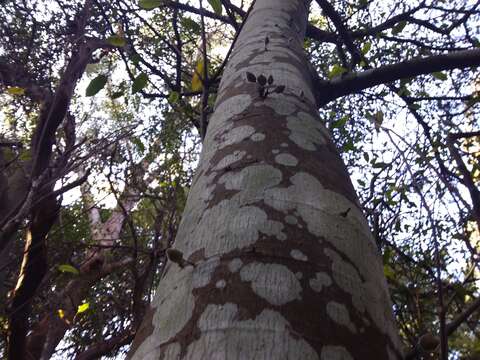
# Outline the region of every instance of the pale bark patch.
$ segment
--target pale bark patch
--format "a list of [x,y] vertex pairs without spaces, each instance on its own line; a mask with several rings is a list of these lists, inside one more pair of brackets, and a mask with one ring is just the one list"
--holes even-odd
[[226,281],[222,279],[222,280],[217,281],[216,285],[215,283],[216,288],[222,289],[225,288],[226,284]]
[[265,310],[253,319],[238,321],[238,305],[231,303],[221,305],[208,305],[199,320],[198,325],[202,335],[199,339],[189,345],[185,359],[238,360],[250,359],[261,360],[288,360],[292,359],[313,360],[319,360],[317,353],[306,341],[290,334],[288,321],[277,312],[270,310]]
[[255,129],[251,126],[247,125],[243,126],[239,126],[234,128],[224,135],[223,141],[221,143],[219,147],[220,149],[240,142],[248,138],[253,134],[255,133]]
[[222,102],[216,107],[211,119],[210,118],[210,123],[215,122],[222,122],[235,116],[241,113],[245,110],[251,105],[252,101],[251,96],[247,94],[241,94],[230,97]]
[[352,301],[355,308],[360,312],[364,312],[366,307],[366,295],[363,286],[363,282],[356,268],[349,263],[341,259],[340,255],[330,249],[325,249],[324,252],[332,260],[332,274],[336,284],[344,291],[352,296]]
[[265,140],[266,136],[265,134],[261,133],[256,133],[252,135],[251,138],[252,141],[257,142]]
[[[298,110],[297,105],[290,101],[286,101],[283,94],[278,95],[276,94],[271,94],[268,98],[263,101],[259,101],[255,102],[255,106],[265,106],[270,108],[277,114],[283,116],[291,115]],[[289,90],[285,89],[284,93]]]
[[294,249],[290,252],[290,256],[296,260],[303,261],[307,261],[308,259],[308,257],[303,253],[299,250],[298,249]]
[[192,272],[193,277],[192,282],[192,288],[200,288],[208,285],[211,281],[214,272],[220,263],[220,259],[217,257],[213,257],[201,262],[195,266]]
[[242,281],[247,281],[251,282],[252,289],[257,295],[266,300],[271,304],[276,305],[282,305],[295,300],[300,300],[302,288],[294,273],[289,270],[285,265],[276,264],[250,263],[241,269],[240,274]]
[[327,302],[326,310],[329,317],[335,322],[341,325],[346,327],[353,333],[357,333],[357,329],[351,320],[348,310],[345,305],[334,301]]
[[264,190],[278,185],[282,179],[282,175],[281,171],[272,166],[266,165],[256,165],[243,168],[240,172],[229,172],[225,174],[219,179],[219,183],[224,184],[226,189],[231,190],[242,190],[247,193],[262,194]]
[[324,135],[323,126],[318,119],[303,117],[305,118],[300,117],[301,112],[295,116],[287,116],[287,127],[290,131],[289,139],[304,150],[315,151],[318,146],[326,145],[327,141]]
[[160,358],[159,359],[157,355],[153,353],[142,359],[140,360],[175,360],[180,359],[181,349],[181,345],[177,342],[174,343],[168,344],[164,349]]
[[285,222],[288,224],[294,225],[298,224],[298,219],[294,216],[290,215],[286,215],[288,216],[285,216]]
[[171,264],[167,269],[167,273],[162,280],[162,289],[156,295],[151,304],[155,309],[152,323],[154,327],[152,334],[148,336],[138,348],[133,355],[132,360],[155,359],[159,359],[161,352],[160,346],[174,336],[187,324],[191,317],[193,312],[195,299],[192,294],[192,272],[195,268],[191,267],[187,267],[180,272],[178,267]]
[[240,270],[240,269],[243,265],[243,263],[241,259],[237,258],[232,260],[231,260],[228,265],[229,270],[233,273],[234,273]]
[[[185,245],[189,251],[183,252],[190,254],[200,249],[204,249],[206,258],[220,254],[228,253],[235,249],[240,249],[248,247],[252,245],[259,239],[260,233],[276,236],[280,240],[285,240],[286,236],[283,232],[284,225],[281,222],[269,220],[267,214],[260,208],[253,206],[246,206],[240,207],[238,201],[234,200],[224,200],[217,205],[206,210],[199,223],[192,230],[191,237],[187,241]],[[225,214],[229,214],[229,218],[225,218]]]
[[311,124],[317,123],[317,126],[314,127],[322,134],[325,139],[331,140],[331,135],[329,131],[326,128],[321,121],[319,116],[313,116],[306,112],[302,111],[297,114],[297,115],[299,119],[303,122],[307,122]]
[[[242,169],[240,172],[228,171],[217,181],[229,190],[240,190],[230,199],[224,200],[208,209],[208,202],[213,198],[213,189],[215,185],[211,185],[214,175],[200,178],[195,185],[195,190],[191,192],[187,202],[186,211],[176,239],[176,247],[183,252],[186,258],[195,251],[204,249],[206,257],[250,246],[258,240],[260,232],[269,235],[275,235],[280,241],[287,238],[283,231],[284,226],[281,222],[269,220],[267,215],[264,211],[257,207],[245,205],[262,198],[265,190],[280,183],[282,178],[281,172],[273,167],[265,165],[253,165]],[[228,219],[224,218],[228,213]]]
[[275,158],[275,162],[281,165],[288,166],[296,166],[298,163],[298,159],[292,155],[291,154],[284,153],[277,155]]
[[235,163],[243,159],[247,153],[243,151],[238,150],[233,152],[233,154],[230,154],[226,156],[221,160],[217,164],[212,170],[217,171],[226,168]]
[[[305,222],[310,233],[327,241],[338,253],[330,249],[325,249],[325,254],[331,258],[333,279],[340,288],[352,296],[352,301],[356,309],[362,313],[366,310],[371,319],[382,333],[388,334],[391,339],[397,339],[395,328],[391,320],[391,314],[390,301],[378,254],[367,224],[361,212],[356,205],[340,194],[324,188],[321,183],[308,173],[300,172],[290,178],[291,186],[286,188],[270,188],[265,193],[265,203],[280,211],[285,212],[295,210],[301,218]],[[340,254],[347,258],[349,262],[343,261]],[[347,216],[342,215],[349,209]]]
[[[355,308],[361,313],[366,311],[369,317],[381,332],[388,335],[392,339],[397,339],[396,335],[396,330],[391,320],[390,308],[384,304],[390,304],[390,300],[386,288],[380,288],[378,284],[385,281],[378,269],[373,268],[376,264],[372,264],[368,272],[360,272],[365,279],[364,281],[355,267],[343,260],[339,254],[329,249],[325,249],[325,253],[332,261],[332,268],[333,278],[337,285],[352,296],[352,302]],[[369,327],[370,323],[367,318],[363,318],[364,325]],[[400,343],[395,343],[397,348],[401,348]]]
[[309,284],[312,289],[316,292],[321,292],[323,287],[327,287],[331,285],[332,284],[332,280],[330,276],[326,273],[322,272],[320,272],[315,274],[315,278],[311,279],[310,278]]

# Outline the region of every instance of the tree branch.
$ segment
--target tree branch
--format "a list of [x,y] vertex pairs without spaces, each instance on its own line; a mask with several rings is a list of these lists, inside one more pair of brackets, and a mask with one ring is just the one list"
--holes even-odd
[[352,32],[352,37],[356,39],[365,37],[366,36],[374,36],[381,32],[394,27],[399,22],[408,20],[411,16],[413,14],[419,10],[423,6],[420,5],[404,13],[394,16],[380,24],[373,27],[362,30]]
[[[446,335],[449,336],[455,332],[458,328],[462,324],[467,320],[467,318],[480,308],[480,298],[475,298],[477,299],[471,301],[467,306],[463,312],[459,314],[451,321],[446,325]],[[417,359],[417,355],[419,355],[419,348],[416,346],[408,351],[405,355],[404,360],[412,360]]]
[[332,33],[322,30],[311,24],[307,24],[306,35],[308,37],[312,39],[323,43],[327,43],[338,44],[339,42],[338,38],[337,37],[334,33]]
[[[451,154],[453,158],[457,164],[459,170],[462,175],[462,182],[467,188],[469,192],[471,199],[473,207],[473,216],[477,224],[478,229],[480,230],[480,193],[470,172],[466,166],[459,152],[455,146],[455,140],[460,138],[459,135],[449,134],[447,137],[447,145]],[[475,135],[475,133],[471,133]]]
[[118,335],[110,338],[106,340],[101,341],[93,345],[83,352],[75,356],[75,360],[91,360],[98,359],[105,355],[109,355],[112,351],[130,343],[133,339],[136,334],[132,331],[126,331]]
[[375,69],[371,69],[358,73],[351,73],[337,77],[329,81],[322,82],[317,85],[317,101],[320,107],[335,99],[350,94],[357,93],[368,88],[398,80],[445,70],[459,69],[478,66],[480,65],[480,49],[473,49],[471,50],[466,50],[406,61],[391,65],[386,65]]
[[329,1],[325,0],[316,0],[319,5],[325,14],[329,18],[330,18],[338,32],[340,37],[350,53],[352,57],[352,64],[358,63],[361,59],[361,55],[354,43],[352,39],[351,34],[345,25],[341,17]]

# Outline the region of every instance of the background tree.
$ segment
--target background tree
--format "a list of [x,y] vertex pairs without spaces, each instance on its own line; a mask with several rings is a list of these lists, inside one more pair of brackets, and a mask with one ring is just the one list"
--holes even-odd
[[[213,55],[216,45],[235,38],[248,14],[249,3],[211,0],[204,8],[193,2],[173,1],[50,3],[40,1],[28,4],[5,1],[2,6],[0,58],[3,121],[1,147],[2,176],[0,180],[3,296],[9,291],[7,307],[2,310],[6,345],[20,350],[27,341],[26,352],[10,351],[10,358],[37,358],[40,351],[47,359],[55,350],[86,358],[117,351],[133,337],[164,260],[164,251],[174,237],[199,141],[191,133],[192,127],[204,136],[228,54]],[[401,336],[407,346],[418,349],[418,340],[424,333],[440,334],[445,354],[448,334],[451,357],[474,357],[477,350],[477,282],[478,175],[478,139],[476,73],[467,68],[478,63],[478,2],[457,1],[446,4],[437,2],[313,1],[304,45],[312,66],[321,121],[328,127],[353,179],[383,260]],[[67,304],[62,297],[72,284],[90,284],[91,288],[80,291]],[[53,343],[37,348],[48,327],[57,336]],[[83,197],[62,193],[87,181]],[[116,229],[107,230],[110,219],[115,219]],[[75,87],[82,75],[89,80]],[[115,238],[104,243],[103,233]],[[115,269],[115,263],[129,265]]]

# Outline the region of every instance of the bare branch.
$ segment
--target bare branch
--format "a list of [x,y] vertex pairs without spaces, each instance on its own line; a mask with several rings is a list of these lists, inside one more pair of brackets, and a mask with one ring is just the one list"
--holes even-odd
[[99,342],[91,346],[86,350],[80,354],[76,355],[75,360],[89,360],[98,359],[105,355],[109,355],[112,351],[130,343],[133,339],[136,333],[132,331],[125,331],[125,332],[105,340]]
[[406,61],[391,65],[386,65],[375,69],[371,69],[358,73],[351,73],[317,84],[317,97],[318,105],[322,106],[335,99],[350,94],[357,93],[368,88],[398,80],[445,70],[460,69],[478,66],[480,65],[480,49],[473,49],[471,50],[466,50]]

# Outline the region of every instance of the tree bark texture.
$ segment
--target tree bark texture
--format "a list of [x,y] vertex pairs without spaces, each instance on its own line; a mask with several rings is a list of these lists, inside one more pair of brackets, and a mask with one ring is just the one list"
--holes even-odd
[[[302,48],[307,21],[308,0],[258,0],[239,37],[222,79],[214,112],[210,120],[201,158],[174,246],[183,256],[182,261],[169,261],[155,297],[132,346],[130,359],[322,359],[401,359],[401,346],[392,314],[392,308],[378,253],[347,172],[335,146],[318,115],[308,63]],[[261,76],[274,78],[266,96]]]

